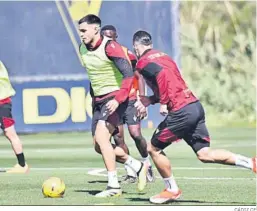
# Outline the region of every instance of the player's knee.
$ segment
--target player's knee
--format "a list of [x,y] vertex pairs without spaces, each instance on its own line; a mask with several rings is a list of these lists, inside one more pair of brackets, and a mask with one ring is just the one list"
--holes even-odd
[[97,153],[100,154],[101,154],[101,150],[99,145],[97,144],[95,144],[94,148]]
[[206,147],[201,149],[196,153],[197,155],[197,157],[201,162],[206,163],[210,163],[214,162],[214,161],[211,150],[209,147]]
[[125,144],[124,142],[124,138],[121,134],[117,134],[113,136],[114,140],[116,145],[120,147]]
[[121,134],[115,134],[117,135],[113,136],[116,147],[117,146],[123,149],[126,154],[129,154],[129,151],[127,145],[125,143],[124,136]]
[[155,154],[155,153],[159,153],[160,150],[161,152],[161,150],[155,147],[150,143],[147,143],[147,150],[150,155],[151,156]]
[[152,148],[151,147],[151,143],[147,143],[147,151],[150,155]]
[[133,134],[131,134],[131,136],[136,143],[141,143],[139,142],[144,141],[144,139],[142,135],[137,133]]
[[128,147],[125,143],[122,144],[118,146],[119,145],[115,145],[119,147],[122,149],[123,149],[123,150],[128,156],[130,153]]
[[96,140],[95,136],[93,139],[94,147],[95,151],[100,154],[101,154],[100,146],[99,145],[96,141]]
[[114,138],[115,145],[123,149],[126,148],[126,143],[125,145],[124,138],[123,137],[119,137],[115,135],[113,138]]
[[11,141],[17,138],[17,134],[14,128],[14,126],[10,126],[12,127],[9,127],[5,129],[4,130],[4,135]]
[[130,135],[133,139],[135,141],[140,141],[143,137],[142,138],[141,130],[139,125],[131,125],[128,127]]

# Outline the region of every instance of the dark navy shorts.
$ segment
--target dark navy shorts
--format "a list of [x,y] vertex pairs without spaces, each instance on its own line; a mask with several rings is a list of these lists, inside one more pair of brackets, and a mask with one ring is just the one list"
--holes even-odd
[[140,118],[137,117],[137,110],[134,104],[136,103],[136,100],[129,100],[128,103],[127,107],[123,115],[120,120],[121,120],[119,124],[121,125],[126,124],[129,126],[130,125],[136,125],[140,124]]
[[106,105],[109,101],[113,99],[113,97],[110,97],[95,103],[94,104],[93,109],[93,113],[91,129],[93,137],[95,135],[96,127],[99,120],[102,120],[107,122],[114,126],[116,129],[115,128],[115,133],[118,132],[117,127],[121,121],[121,119],[123,116],[123,115],[125,112],[128,105],[128,101],[123,102],[125,103],[120,104],[116,111],[112,114],[110,115],[107,110]]
[[174,112],[170,112],[164,120],[164,121],[160,123],[158,127],[154,133],[151,140],[151,144],[155,147],[163,150],[173,142],[178,141],[180,139],[184,139],[191,148],[196,152],[205,147],[210,147],[210,140],[208,130],[205,124],[205,113],[201,103],[198,101],[187,105],[179,110]]

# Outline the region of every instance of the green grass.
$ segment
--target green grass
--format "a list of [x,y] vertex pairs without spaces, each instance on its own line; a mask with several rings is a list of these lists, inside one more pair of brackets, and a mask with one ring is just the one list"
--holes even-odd
[[[86,205],[103,204],[128,205],[149,205],[149,197],[161,191],[164,187],[161,179],[157,179],[155,183],[149,184],[143,194],[137,194],[136,185],[122,185],[124,193],[120,198],[102,199],[97,199],[92,195],[106,188],[106,177],[102,176],[88,175],[89,168],[104,168],[101,157],[94,152],[90,133],[62,133],[60,134],[42,134],[21,136],[24,145],[24,149],[28,164],[32,167],[30,174],[26,175],[13,175],[2,173],[0,175],[0,205]],[[174,174],[177,179],[177,183],[183,192],[183,198],[178,202],[169,204],[172,205],[252,205],[256,204],[256,176],[250,171],[237,168],[218,165],[204,164],[197,160],[193,152],[187,144],[182,141],[164,150],[171,160]],[[251,157],[256,155],[255,129],[237,129],[220,128],[211,130],[212,138],[212,146],[216,148],[222,148]],[[65,197],[61,199],[52,199],[43,197],[41,191],[42,182],[52,175],[63,179],[66,185],[66,190]],[[16,159],[7,140],[3,137],[0,137],[0,168],[6,168],[11,167],[16,163]],[[139,158],[139,154],[135,147],[133,142],[126,133],[127,143],[133,156]],[[144,130],[143,133],[149,140],[151,136],[152,130]],[[119,177],[125,174],[123,167],[119,164]],[[101,174],[107,174],[104,170]],[[200,169],[192,169],[194,167]]]

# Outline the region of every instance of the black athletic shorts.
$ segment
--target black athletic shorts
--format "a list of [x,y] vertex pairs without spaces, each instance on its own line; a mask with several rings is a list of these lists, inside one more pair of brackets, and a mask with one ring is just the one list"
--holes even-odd
[[160,149],[163,149],[170,145],[171,143],[179,140],[180,139],[184,139],[191,148],[196,152],[205,147],[210,147],[210,141],[209,134],[207,128],[205,124],[205,113],[201,103],[198,101],[193,103],[189,104],[177,111],[169,113],[163,122],[161,122],[152,137],[151,142],[152,145]]
[[15,122],[12,116],[12,105],[11,103],[7,103],[5,104],[0,104],[0,126],[2,130],[3,130],[13,125],[14,125]]
[[135,106],[134,105],[136,102],[136,100],[129,100],[128,103],[127,107],[123,115],[120,120],[121,120],[119,124],[120,125],[127,124],[128,126],[131,125],[135,125],[140,124],[140,118],[137,117],[137,110]]
[[[123,102],[125,103],[120,104],[116,111],[113,114],[109,115],[107,110],[106,105],[109,101],[113,99],[115,97],[111,97],[94,103],[93,112],[92,122],[91,129],[93,137],[95,134],[97,124],[99,120],[102,120],[107,122],[116,127],[118,126],[125,111],[128,105],[128,101]],[[115,131],[118,132],[117,128]]]

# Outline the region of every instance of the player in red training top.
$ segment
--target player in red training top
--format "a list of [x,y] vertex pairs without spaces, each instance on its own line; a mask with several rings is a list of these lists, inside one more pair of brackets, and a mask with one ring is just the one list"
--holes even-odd
[[217,163],[227,165],[234,165],[252,170],[256,173],[256,158],[250,158],[240,155],[232,153],[226,150],[214,149],[210,149],[210,140],[208,131],[205,124],[205,114],[204,109],[199,101],[189,89],[183,79],[179,71],[175,62],[166,54],[160,51],[152,49],[152,42],[151,35],[144,31],[139,31],[134,34],[133,39],[134,50],[139,58],[136,67],[137,71],[142,74],[146,82],[154,92],[152,97],[140,96],[141,100],[136,103],[135,105],[139,111],[142,111],[151,104],[160,103],[160,113],[167,116],[159,125],[152,137],[151,142],[147,148],[155,164],[165,183],[165,190],[159,194],[150,198],[151,203],[165,203],[177,199],[181,196],[181,191],[178,187],[171,171],[171,165],[163,150],[173,142],[183,138],[187,143],[195,152],[199,160],[205,163]]
[[[128,154],[129,154],[128,148],[124,140],[124,131],[123,124],[127,124],[130,135],[135,142],[137,148],[139,152],[142,157],[143,162],[148,166],[147,179],[149,182],[153,182],[154,178],[152,168],[147,150],[147,144],[145,138],[142,136],[140,123],[141,119],[137,117],[137,110],[134,105],[137,99],[137,94],[141,95],[145,95],[145,84],[142,76],[138,73],[134,76],[133,85],[131,91],[129,95],[129,102],[125,112],[122,118],[118,127],[118,132],[113,137],[116,145],[120,147]],[[117,37],[118,37],[116,29],[113,25],[107,25],[102,27],[101,32],[102,35],[110,38],[116,41]],[[123,179],[123,183],[136,183],[137,176],[133,170],[129,166],[125,165],[125,167],[127,174]],[[134,71],[137,61],[136,56],[130,51],[126,47],[122,46],[125,53],[129,59]]]

